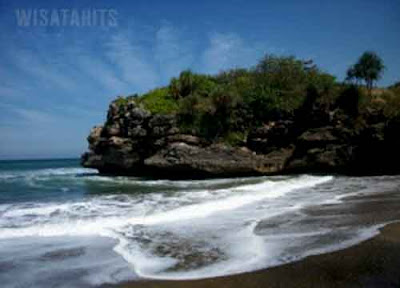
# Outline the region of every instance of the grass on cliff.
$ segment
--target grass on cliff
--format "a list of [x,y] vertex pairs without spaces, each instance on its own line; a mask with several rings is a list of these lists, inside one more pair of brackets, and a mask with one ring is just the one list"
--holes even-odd
[[222,72],[213,76],[194,73],[190,71],[184,71],[176,78],[172,78],[169,85],[152,90],[142,95],[118,99],[122,103],[132,98],[143,107],[153,113],[176,114],[181,131],[198,135],[216,141],[223,141],[234,146],[243,142],[247,134],[252,128],[261,126],[269,121],[280,120],[293,120],[300,110],[305,115],[316,105],[321,109],[342,109],[346,114],[356,117],[371,108],[380,110],[387,117],[399,117],[400,105],[400,87],[398,83],[386,89],[374,89],[371,97],[366,96],[365,89],[348,84],[337,82],[334,76],[322,71],[311,61],[300,60],[293,57],[280,57],[267,54],[256,66],[248,69],[234,69]]
[[143,105],[146,109],[155,114],[172,114],[178,112],[178,102],[170,95],[168,87],[163,87],[161,88],[157,88],[148,92],[139,98],[137,98],[137,102]]

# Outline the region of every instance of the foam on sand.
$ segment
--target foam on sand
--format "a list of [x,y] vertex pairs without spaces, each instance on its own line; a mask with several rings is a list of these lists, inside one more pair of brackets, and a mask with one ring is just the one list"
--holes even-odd
[[[4,210],[0,223],[0,239],[20,238],[34,236],[44,237],[67,236],[104,236],[117,239],[118,243],[114,250],[133,266],[136,273],[142,277],[173,279],[201,278],[242,272],[260,268],[265,265],[266,255],[272,256],[271,245],[265,245],[263,238],[253,232],[259,220],[274,216],[301,207],[296,205],[276,206],[277,200],[284,197],[292,192],[310,188],[333,180],[331,176],[305,176],[280,179],[264,177],[257,179],[222,179],[197,181],[192,184],[211,188],[202,190],[185,190],[190,181],[174,183],[174,181],[156,180],[142,185],[173,185],[182,189],[174,193],[147,193],[138,198],[134,195],[112,195],[98,196],[82,202],[17,205]],[[183,271],[175,271],[175,267],[183,264],[190,253],[198,253],[200,258],[209,253],[212,260],[204,259]],[[165,255],[157,255],[156,248],[161,245],[169,252]],[[218,185],[232,183],[233,187],[218,189]],[[255,209],[259,205],[267,205],[268,209]],[[122,181],[141,181],[137,179],[124,179]],[[193,248],[178,249],[179,245]],[[165,235],[175,235],[170,238],[166,240]],[[143,239],[149,239],[147,244],[142,242]],[[91,181],[95,181],[92,177],[101,177],[91,175]],[[209,261],[205,265],[202,261]]]

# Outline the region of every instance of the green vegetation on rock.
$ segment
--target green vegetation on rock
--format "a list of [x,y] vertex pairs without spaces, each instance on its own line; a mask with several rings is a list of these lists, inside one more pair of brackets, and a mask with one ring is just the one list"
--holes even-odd
[[[311,60],[305,61],[290,57],[283,57],[268,55],[261,59],[257,65],[248,69],[234,69],[222,72],[214,76],[194,73],[188,70],[184,71],[176,78],[172,78],[168,86],[157,88],[139,96],[137,95],[126,98],[118,98],[117,103],[123,105],[127,99],[133,99],[142,107],[154,114],[172,114],[176,116],[181,132],[199,136],[212,141],[221,141],[234,146],[243,142],[249,131],[271,121],[282,120],[295,120],[300,118],[304,121],[313,121],[310,112],[314,108],[322,113],[338,109],[353,119],[360,117],[372,109],[381,111],[387,117],[397,117],[400,110],[400,89],[398,84],[386,89],[373,89],[373,83],[381,77],[383,69],[383,62],[374,52],[367,52],[362,55],[357,63],[348,70],[348,80],[355,80],[355,83],[340,83],[336,81],[335,77],[319,69]],[[362,79],[367,86],[358,85]]]
[[162,88],[158,88],[150,91],[139,98],[137,98],[137,102],[143,105],[145,109],[146,109],[152,113],[157,114],[172,114],[178,112],[178,104],[176,100],[172,96],[169,92],[169,87],[164,87]]

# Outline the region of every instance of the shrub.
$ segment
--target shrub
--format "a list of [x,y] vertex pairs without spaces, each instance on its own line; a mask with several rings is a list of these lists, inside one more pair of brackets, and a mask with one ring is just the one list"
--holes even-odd
[[361,90],[356,86],[354,85],[350,85],[344,89],[336,101],[336,107],[341,109],[347,114],[351,116],[357,116],[359,112],[359,106],[360,102],[363,98]]
[[[168,86],[155,89],[139,97],[130,95],[127,99],[134,98],[136,102],[153,113],[168,114],[177,114],[178,124],[182,132],[198,134],[211,140],[222,140],[237,146],[239,139],[251,129],[269,121],[292,118],[301,106],[305,116],[312,109],[315,101],[320,102],[324,101],[329,102],[344,90],[335,81],[335,77],[321,71],[310,61],[304,61],[291,57],[279,57],[272,55],[266,55],[255,67],[248,69],[232,69],[213,76],[193,73],[189,70],[183,71],[177,78],[172,78]],[[345,109],[352,110],[351,98],[338,101],[339,105]],[[126,98],[116,100],[122,105],[126,104]]]
[[381,96],[377,99],[381,100],[379,104],[380,106],[381,104],[385,117],[391,118],[395,118],[400,116],[400,93],[398,94],[394,93],[397,91],[389,90],[381,94]]
[[153,113],[166,114],[172,114],[177,112],[178,108],[177,102],[173,98],[169,93],[169,89],[165,88],[157,88],[145,94],[138,99],[138,103],[141,103],[144,107],[146,109]]
[[206,112],[203,116],[202,123],[206,127],[202,127],[202,131],[207,131],[207,135],[204,135],[210,138],[214,138],[227,133],[231,127],[231,125],[234,120],[232,116],[237,104],[238,96],[235,91],[228,88],[221,87],[213,91],[213,92],[210,96],[209,105],[205,108]]
[[245,133],[243,132],[229,132],[223,137],[222,142],[232,147],[239,146],[243,145],[245,142]]
[[279,57],[272,55],[267,54],[259,63],[255,68],[258,83],[264,86],[268,86],[274,89],[287,90],[293,89],[298,85],[302,85],[306,82],[307,72],[305,68],[304,62],[296,59],[292,56],[288,57]]
[[172,78],[170,82],[169,89],[169,93],[174,99],[179,100],[180,98],[184,98],[191,95],[196,94],[207,97],[206,96],[212,92],[216,85],[214,78],[210,76],[197,74],[192,73],[189,69],[181,73],[178,78]]
[[122,96],[118,96],[113,102],[119,106],[122,106],[127,104],[128,100],[129,99]]

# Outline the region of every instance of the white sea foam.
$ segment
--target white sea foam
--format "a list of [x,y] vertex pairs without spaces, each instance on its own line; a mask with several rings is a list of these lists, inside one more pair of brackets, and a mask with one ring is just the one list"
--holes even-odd
[[44,176],[48,176],[67,175],[79,175],[90,174],[94,174],[98,173],[96,169],[82,168],[52,168],[50,169],[44,169],[35,171],[35,169],[31,174],[31,175]]
[[[311,187],[332,180],[330,176],[323,177],[304,176],[283,182],[279,181],[267,181],[257,184],[240,186],[230,189],[222,189],[209,193],[205,191],[199,195],[194,193],[205,201],[198,204],[187,205],[166,211],[149,213],[150,206],[159,204],[164,196],[155,194],[139,203],[122,203],[122,207],[120,202],[102,198],[93,201],[64,204],[53,204],[48,205],[38,204],[34,207],[19,207],[5,212],[3,216],[8,218],[28,216],[50,216],[55,213],[62,214],[61,221],[53,223],[46,218],[44,222],[32,227],[5,229],[1,230],[0,238],[35,236],[60,236],[64,233],[68,235],[85,235],[104,234],[103,231],[128,224],[133,225],[154,225],[172,222],[192,220],[198,218],[205,218],[215,214],[237,209],[241,207],[264,199],[280,197],[293,190]],[[212,199],[213,196],[218,197],[218,193],[228,197],[217,200]],[[171,198],[168,202],[180,202],[179,198]],[[89,219],[82,218],[82,216],[94,216]],[[194,195],[186,194],[189,199]],[[74,218],[79,218],[75,222]],[[185,198],[180,200],[184,202]],[[120,209],[125,206],[126,209]]]
[[[148,186],[177,188],[171,193],[118,194],[90,197],[77,202],[54,203],[36,203],[6,204],[0,205],[0,239],[10,239],[34,236],[38,237],[71,236],[104,236],[119,240],[114,250],[132,265],[137,275],[147,278],[170,279],[191,279],[212,277],[249,271],[283,263],[314,254],[346,247],[372,236],[377,232],[377,227],[358,229],[343,234],[344,240],[339,243],[333,243],[302,250],[297,252],[285,252],[302,247],[315,238],[328,236],[334,231],[325,227],[318,227],[314,230],[283,229],[277,234],[264,235],[255,232],[256,225],[262,220],[285,217],[307,205],[342,199],[333,191],[322,194],[312,190],[315,186],[326,183],[334,179],[330,176],[304,176],[281,178],[270,177],[189,181],[149,180],[127,177],[114,178],[94,175],[84,176],[80,181],[105,181],[138,185],[135,189]],[[186,257],[193,260],[202,256],[191,257],[191,253],[211,253],[215,259],[206,264],[200,262],[183,270],[174,270],[175,265],[184,266]],[[89,172],[85,170],[58,170],[55,175],[72,175]],[[165,255],[157,255],[158,247],[163,247],[160,251],[167,251]],[[42,171],[40,175],[45,175],[50,171]]]
[[8,171],[0,172],[0,181],[15,180],[22,179],[20,178],[31,179],[40,178],[54,176],[62,176],[71,175],[75,176],[80,175],[95,174],[99,173],[95,169],[83,168],[45,168],[47,169],[24,170],[20,170]]
[[[59,236],[67,242],[76,239],[96,239],[101,236],[117,239],[114,249],[139,276],[146,278],[171,279],[191,279],[212,277],[249,271],[268,267],[300,259],[309,255],[345,248],[375,235],[380,226],[363,225],[361,215],[355,222],[341,215],[341,208],[348,212],[349,206],[375,199],[376,192],[397,190],[399,178],[393,177],[373,178],[321,177],[314,176],[254,177],[187,181],[149,180],[133,177],[117,177],[101,176],[94,170],[79,168],[57,168],[23,171],[4,171],[0,173],[0,183],[18,183],[16,187],[21,188],[21,198],[15,199],[3,194],[4,203],[0,205],[0,240],[4,243],[27,243],[27,247],[44,242],[50,243],[52,239],[42,238]],[[21,260],[27,255],[19,254],[17,250],[11,254]],[[33,197],[25,197],[31,191],[38,194]],[[47,247],[50,252],[60,247]],[[325,203],[338,205],[335,209]]]
[[[0,239],[19,238],[33,236],[49,237],[56,236],[104,236],[118,239],[118,244],[115,249],[125,260],[132,264],[137,274],[143,277],[179,279],[198,278],[235,273],[261,268],[267,256],[271,256],[271,245],[265,245],[263,238],[255,234],[253,230],[259,220],[285,213],[289,210],[298,209],[301,205],[288,205],[284,208],[273,205],[276,201],[291,192],[309,188],[330,181],[333,177],[300,176],[288,179],[260,178],[257,183],[245,184],[258,179],[237,179],[207,180],[195,182],[198,186],[210,187],[221,184],[236,183],[243,184],[230,188],[213,188],[193,191],[182,188],[190,184],[189,180],[180,183],[155,181],[142,185],[174,185],[182,189],[171,194],[165,193],[150,193],[139,196],[119,195],[98,196],[79,202],[44,204],[17,204],[4,210],[0,223]],[[135,240],[138,232],[151,233],[148,238],[157,245],[157,241],[164,241],[163,229],[167,229],[171,233],[177,233],[177,237],[188,238],[189,242],[196,239],[202,239],[205,250],[218,248],[224,256],[219,260],[206,266],[181,272],[166,271],[181,261],[171,256],[159,256]],[[269,209],[254,209],[262,204]],[[124,179],[125,182],[133,179]]]
[[246,193],[236,196],[232,196],[225,199],[193,205],[183,207],[162,213],[145,217],[128,219],[130,224],[152,225],[156,224],[160,224],[168,222],[185,221],[197,218],[205,218],[216,213],[233,210],[246,205],[268,198],[276,198],[296,189],[311,187],[331,180],[333,178],[329,176],[319,178],[310,176],[305,176],[299,179],[294,179],[286,181],[284,185],[280,182],[268,181],[258,184],[241,186],[231,189],[234,191],[241,191]]
[[142,178],[133,177],[125,176],[118,176],[118,177],[98,175],[92,175],[85,178],[86,181],[101,182],[125,185],[136,185],[153,187],[155,186],[166,187],[189,188],[203,188],[211,186],[218,185],[230,184],[232,185],[241,183],[256,178],[252,177],[237,178],[227,179],[218,179],[196,180],[169,180],[165,179],[153,180],[145,180]]
[[15,175],[17,174],[7,173],[0,173],[0,180],[5,180],[12,179],[18,176]]

